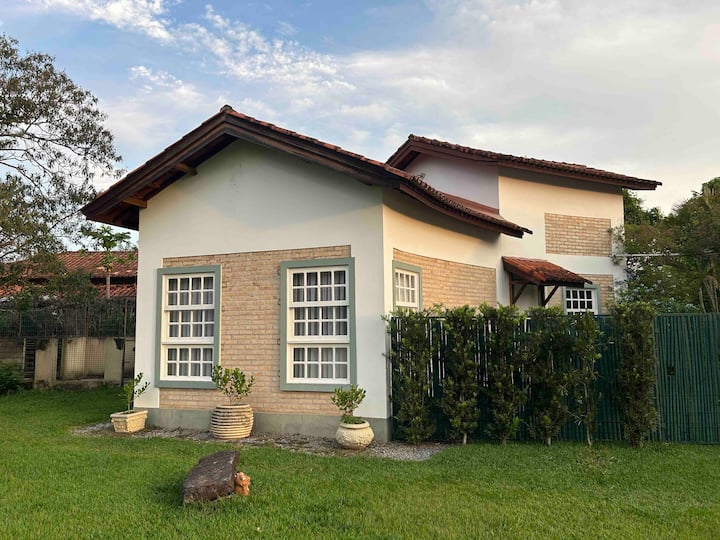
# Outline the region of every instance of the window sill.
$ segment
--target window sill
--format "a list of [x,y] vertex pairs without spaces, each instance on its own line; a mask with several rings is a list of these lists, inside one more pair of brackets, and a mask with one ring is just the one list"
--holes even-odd
[[302,391],[323,392],[327,392],[329,393],[334,392],[335,388],[340,387],[346,387],[350,383],[344,382],[312,383],[290,382],[292,383],[285,382],[281,382],[280,387],[281,391]]
[[215,389],[216,387],[212,381],[202,380],[192,381],[194,380],[160,380],[155,383],[155,386],[159,388],[181,388],[186,389],[190,388],[197,389]]

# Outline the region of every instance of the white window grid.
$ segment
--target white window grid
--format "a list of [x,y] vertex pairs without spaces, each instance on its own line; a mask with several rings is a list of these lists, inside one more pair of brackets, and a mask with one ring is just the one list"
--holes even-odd
[[396,307],[402,307],[417,310],[420,308],[419,303],[419,273],[399,269],[395,271],[395,303]]
[[163,277],[163,312],[162,345],[164,368],[163,374],[166,379],[210,379],[214,360],[214,348],[216,328],[215,311],[215,275],[210,273],[200,274],[171,274]]
[[596,314],[598,313],[597,296],[597,291],[593,288],[565,288],[565,309],[566,313],[581,313],[590,312]]
[[324,267],[293,268],[288,271],[288,308],[289,312],[287,333],[289,370],[291,380],[306,382],[335,383],[349,383],[349,349],[350,337],[349,270],[347,266],[328,266]]

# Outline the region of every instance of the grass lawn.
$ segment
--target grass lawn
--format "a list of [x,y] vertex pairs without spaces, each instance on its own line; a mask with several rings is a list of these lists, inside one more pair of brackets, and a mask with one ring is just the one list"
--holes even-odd
[[621,445],[600,445],[592,450],[572,442],[546,448],[532,444],[473,444],[444,451],[425,463],[408,463],[375,458],[314,456],[271,448],[240,448],[241,468],[253,477],[250,498],[235,497],[213,504],[183,507],[181,499],[182,480],[201,456],[229,447],[225,444],[162,439],[135,439],[118,436],[79,436],[71,434],[72,427],[103,420],[123,406],[115,388],[78,392],[29,392],[0,397],[0,537],[5,538],[440,538],[720,538],[720,447],[654,444],[642,450],[631,450]]

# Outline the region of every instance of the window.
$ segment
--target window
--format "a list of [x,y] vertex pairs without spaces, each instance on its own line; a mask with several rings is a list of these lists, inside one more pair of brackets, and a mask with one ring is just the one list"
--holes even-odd
[[421,269],[415,266],[399,262],[393,261],[394,297],[394,303],[395,307],[416,310],[421,309]]
[[219,309],[219,267],[200,267],[198,268],[168,268],[159,270],[159,283],[160,287],[159,348],[160,366],[159,381],[192,383],[199,382],[211,383],[212,367],[218,363]]
[[354,320],[352,263],[340,264],[341,260],[282,263],[284,296],[283,307],[284,317],[285,385],[296,385],[292,389],[302,389],[301,385],[309,389],[325,389],[321,385],[331,385],[330,390],[339,384],[349,384],[352,380],[352,369]]
[[598,314],[598,290],[595,288],[565,288],[564,297],[565,313],[579,313],[590,312]]

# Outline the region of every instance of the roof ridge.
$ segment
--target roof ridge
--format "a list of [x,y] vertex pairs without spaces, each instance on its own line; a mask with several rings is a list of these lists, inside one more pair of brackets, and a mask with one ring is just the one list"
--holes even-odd
[[524,156],[519,156],[471,147],[433,138],[424,137],[410,133],[407,140],[386,162],[391,163],[396,161],[404,149],[412,142],[416,142],[438,148],[442,148],[492,160],[505,161],[504,165],[522,164],[550,170],[572,173],[582,176],[617,180],[640,185],[653,189],[662,184],[658,181],[631,176],[572,162],[549,160]]

